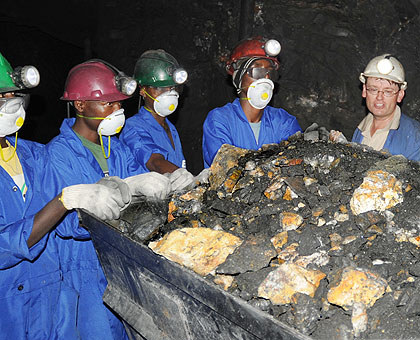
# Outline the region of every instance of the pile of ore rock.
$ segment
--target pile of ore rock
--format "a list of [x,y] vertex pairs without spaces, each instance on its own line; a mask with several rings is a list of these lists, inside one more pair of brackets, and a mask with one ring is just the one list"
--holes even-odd
[[[256,152],[223,145],[212,165],[208,184],[198,186],[190,191],[177,193],[163,206],[152,202],[140,209],[150,211],[137,226],[124,226],[134,239],[143,241],[155,252],[189,268],[233,294],[315,339],[419,339],[420,316],[420,165],[404,158],[374,151],[360,145],[305,141],[302,137],[296,136],[280,144],[267,145]],[[149,224],[148,230],[138,226]]]

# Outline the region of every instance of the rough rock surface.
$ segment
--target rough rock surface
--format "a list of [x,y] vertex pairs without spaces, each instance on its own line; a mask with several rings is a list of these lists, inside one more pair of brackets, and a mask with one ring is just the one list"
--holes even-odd
[[[315,121],[330,129],[342,130],[348,139],[366,113],[358,77],[370,59],[376,55],[387,53],[397,56],[404,66],[408,85],[401,111],[414,119],[420,119],[420,80],[418,76],[418,52],[420,44],[420,2],[416,0],[382,0],[379,6],[377,1],[335,0],[254,0],[254,10],[250,18],[241,20],[241,1],[234,0],[212,1],[188,0],[181,1],[69,0],[59,3],[50,0],[44,7],[35,1],[3,0],[1,27],[4,47],[1,51],[14,66],[30,64],[38,67],[41,73],[41,84],[31,91],[31,102],[24,126],[19,132],[20,136],[45,143],[57,134],[67,110],[60,99],[68,71],[77,63],[92,58],[102,58],[131,76],[137,59],[147,49],[162,48],[173,54],[189,74],[189,80],[180,99],[179,109],[168,118],[177,126],[189,170],[196,174],[202,169],[201,142],[203,121],[210,110],[232,101],[236,96],[232,83],[225,70],[224,63],[230,49],[241,38],[240,33],[278,38],[282,45],[280,56],[280,78],[270,105],[283,108],[297,117],[303,130]],[[123,103],[127,117],[138,112],[138,94]],[[247,26],[245,31],[241,26],[241,22]]]
[[[417,339],[420,322],[420,214],[418,210],[420,203],[420,165],[402,157],[374,151],[359,145],[304,141],[299,135],[277,145],[268,145],[257,151],[246,151],[226,145],[222,147],[213,164],[209,184],[173,196],[169,203],[168,220],[154,235],[150,246],[159,253],[190,268],[231,293],[315,339],[388,339],[392,338]],[[231,241],[216,246],[215,239]],[[200,241],[195,237],[195,233],[200,234]]]

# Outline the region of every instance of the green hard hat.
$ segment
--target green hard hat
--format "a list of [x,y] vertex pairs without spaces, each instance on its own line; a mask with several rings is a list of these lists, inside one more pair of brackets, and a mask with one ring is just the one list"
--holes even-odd
[[161,49],[156,50],[149,50],[143,53],[139,58],[136,63],[134,71],[134,77],[140,86],[147,85],[145,86],[162,87],[176,86],[183,84],[187,80],[188,74],[184,69],[180,67],[176,59],[172,55]]
[[11,92],[15,91],[19,89],[14,83],[11,76],[13,72],[13,70],[10,64],[4,57],[0,52],[0,93]]

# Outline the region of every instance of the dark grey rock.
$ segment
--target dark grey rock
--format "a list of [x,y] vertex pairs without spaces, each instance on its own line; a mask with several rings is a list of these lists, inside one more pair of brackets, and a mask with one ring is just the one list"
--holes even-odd
[[420,316],[420,288],[407,288],[409,289],[405,289],[403,293],[400,297],[397,304],[397,307],[401,307],[401,309],[405,312],[408,317],[413,317]]
[[227,257],[226,261],[219,265],[216,270],[216,273],[234,275],[251,271],[257,271],[262,268],[267,267],[270,262],[277,254],[275,249],[270,240],[259,237],[251,237],[246,240],[231,254]]
[[317,234],[319,227],[314,226],[310,225],[308,225],[303,228],[302,229],[300,234],[296,234],[299,235],[298,241],[299,245],[299,254],[303,256],[310,255],[316,252],[318,249],[322,244],[320,238]]
[[327,318],[320,320],[316,326],[316,329],[310,334],[311,338],[319,340],[331,339],[350,340],[354,339],[353,328],[348,316],[344,314],[342,310],[334,309],[334,313],[333,313]]
[[268,275],[271,271],[275,270],[275,267],[269,267],[263,268],[261,270],[253,272],[247,272],[240,274],[235,277],[235,284],[237,284],[238,289],[242,292],[247,292],[247,294],[251,294],[253,296],[257,296],[258,288],[262,282]]
[[292,324],[304,334],[311,334],[316,327],[316,325],[321,316],[321,304],[320,300],[315,300],[309,296],[305,294],[300,293],[296,293],[293,297],[293,303],[291,303],[291,308],[288,314],[289,323]]
[[122,212],[121,216],[119,221],[120,225],[124,225],[129,235],[134,239],[138,241],[143,242],[150,240],[154,236],[159,233],[161,227],[167,219],[168,209],[168,201],[164,200],[155,200],[147,199],[144,197],[135,197],[130,206]]
[[420,261],[418,262],[417,262],[409,267],[409,273],[414,276],[419,277],[420,277]]

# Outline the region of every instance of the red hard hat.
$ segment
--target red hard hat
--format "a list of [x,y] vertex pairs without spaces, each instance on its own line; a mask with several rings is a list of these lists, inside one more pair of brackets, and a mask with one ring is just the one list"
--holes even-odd
[[[230,57],[226,64],[226,69],[228,73],[232,75],[236,67],[236,62],[242,59],[247,59],[253,57],[259,57],[271,60],[278,66],[279,62],[276,56],[280,53],[280,44],[278,41],[271,39],[267,39],[260,36],[257,36],[240,41],[233,49]],[[272,44],[272,43],[277,44],[273,52],[271,52],[266,48],[269,47],[267,43]]]
[[116,74],[112,69],[101,62],[95,61],[87,61],[72,68],[69,73],[66,81],[64,95],[60,98],[63,100],[86,100],[112,102],[124,100],[130,98],[119,91],[117,87],[115,78]]

